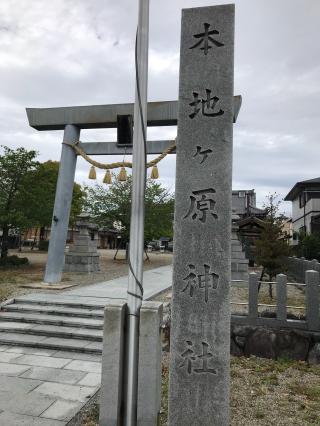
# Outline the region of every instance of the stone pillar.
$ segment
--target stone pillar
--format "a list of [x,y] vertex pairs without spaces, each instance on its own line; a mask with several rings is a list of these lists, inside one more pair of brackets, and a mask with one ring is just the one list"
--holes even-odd
[[160,330],[163,314],[163,304],[159,302],[143,302],[140,312],[140,328],[139,353],[138,397],[137,426],[158,426],[159,416],[161,406],[161,360],[162,348]]
[[276,277],[276,281],[277,307],[276,311],[277,315],[277,319],[281,321],[286,321],[287,319],[287,276],[283,274],[278,274]]
[[[127,304],[123,301],[118,301],[106,306],[104,317],[103,351],[102,360],[102,374],[99,426],[118,426],[123,425],[123,419],[124,409],[123,404],[125,393],[123,388],[124,368],[124,359],[127,353],[125,335],[127,327]],[[161,348],[160,327],[162,319],[162,302],[143,302],[140,312],[139,365],[137,426],[157,426],[161,400]]]
[[231,210],[233,103],[233,81],[234,5],[218,6],[182,10],[182,22],[179,99],[175,205],[173,297],[172,314],[170,369],[169,426],[229,426],[229,376],[230,320],[229,294],[231,274]]
[[305,275],[306,291],[306,318],[309,331],[310,330],[319,330],[320,320],[319,316],[320,298],[319,276],[319,272],[311,270],[307,270]]
[[51,232],[48,253],[48,257],[45,274],[44,281],[46,283],[52,284],[60,282],[64,264],[64,254],[67,236],[72,198],[77,157],[75,151],[69,146],[79,140],[80,134],[80,129],[73,125],[67,125],[65,128],[59,170],[53,214],[53,218],[51,226]]
[[126,301],[119,301],[107,305],[104,311],[103,351],[102,356],[102,366],[101,389],[100,403],[99,426],[121,426],[121,420],[122,389],[123,375],[124,339],[124,332],[126,312]]
[[254,325],[259,314],[258,305],[258,295],[259,291],[258,289],[259,283],[259,279],[257,274],[253,272],[249,274],[249,300],[248,313],[249,319],[253,321]]
[[65,255],[65,272],[96,272],[100,270],[99,261],[100,256],[97,251],[97,239],[92,240],[89,233],[90,221],[90,216],[85,213],[78,216],[77,226],[79,229],[79,234],[75,236],[75,240],[74,244]]

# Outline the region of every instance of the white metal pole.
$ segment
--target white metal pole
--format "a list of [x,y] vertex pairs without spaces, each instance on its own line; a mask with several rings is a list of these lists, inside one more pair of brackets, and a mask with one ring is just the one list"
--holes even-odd
[[137,78],[135,94],[134,121],[132,173],[133,179],[130,230],[129,263],[130,261],[128,288],[128,313],[129,317],[128,326],[127,355],[125,398],[125,426],[135,426],[137,421],[138,363],[139,337],[139,323],[140,309],[142,301],[141,296],[141,290],[138,283],[142,285],[143,275],[144,231],[144,209],[146,164],[145,163],[145,147],[144,134],[146,137],[147,125],[147,95],[148,73],[148,43],[149,21],[149,0],[139,0],[139,14],[136,47],[137,51],[136,56]]

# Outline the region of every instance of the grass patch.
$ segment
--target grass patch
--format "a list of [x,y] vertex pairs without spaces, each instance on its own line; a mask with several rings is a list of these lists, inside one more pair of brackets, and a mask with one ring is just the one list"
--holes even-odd
[[[272,424],[279,426],[297,426],[320,425],[320,366],[310,366],[304,362],[288,360],[284,359],[277,361],[253,357],[248,358],[242,357],[231,357],[231,426],[266,426]],[[163,361],[162,370],[162,400],[159,426],[167,426],[168,417],[168,393],[169,371],[167,356]],[[92,409],[93,413],[82,426],[96,426],[98,421],[98,405]]]
[[89,407],[83,414],[83,416],[81,420],[81,426],[97,426],[99,423],[99,404],[97,403],[95,403]]
[[306,397],[308,399],[306,400],[315,401],[319,401],[320,403],[320,385],[316,385],[311,387],[304,383],[299,382],[295,382],[289,385],[289,387],[290,391],[294,394],[302,395]]
[[168,405],[169,385],[169,369],[167,365],[162,365],[162,395],[161,408],[161,412],[159,422],[159,426],[165,426],[167,425],[168,417]]

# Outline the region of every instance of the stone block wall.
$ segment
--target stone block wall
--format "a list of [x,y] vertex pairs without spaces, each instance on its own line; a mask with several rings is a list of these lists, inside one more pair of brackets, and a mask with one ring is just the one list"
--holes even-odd
[[231,327],[231,333],[230,350],[232,355],[239,356],[248,356],[253,355],[259,357],[274,359],[288,359],[306,361],[313,364],[320,364],[320,333],[300,330],[280,329],[276,329],[264,327],[257,327],[245,325],[233,325]]
[[304,283],[305,281],[305,274],[307,270],[314,270],[320,273],[320,263],[315,259],[311,260],[307,260],[303,257],[299,258],[294,256],[292,257],[288,257],[287,259],[287,263],[288,275],[289,275],[293,277],[299,282]]

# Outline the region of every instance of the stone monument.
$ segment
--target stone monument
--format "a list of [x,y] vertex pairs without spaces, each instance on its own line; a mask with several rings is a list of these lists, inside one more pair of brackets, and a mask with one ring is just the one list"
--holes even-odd
[[100,256],[97,251],[97,239],[92,239],[89,233],[90,221],[90,216],[84,213],[78,216],[77,226],[79,229],[79,234],[75,238],[74,244],[65,255],[65,263],[64,272],[95,272],[100,270],[99,261]]
[[227,5],[182,10],[182,18],[178,123],[174,237],[175,241],[173,285],[170,372],[169,417],[169,426],[229,426],[229,363],[230,341],[230,315],[229,294],[231,274],[231,243],[232,147],[233,117],[234,5]]
[[242,245],[238,237],[238,231],[239,227],[237,224],[237,220],[241,218],[233,211],[232,218],[232,223],[231,246],[231,280],[244,281],[248,282],[249,278],[248,271],[248,265],[249,261],[245,258],[245,253],[242,248]]

